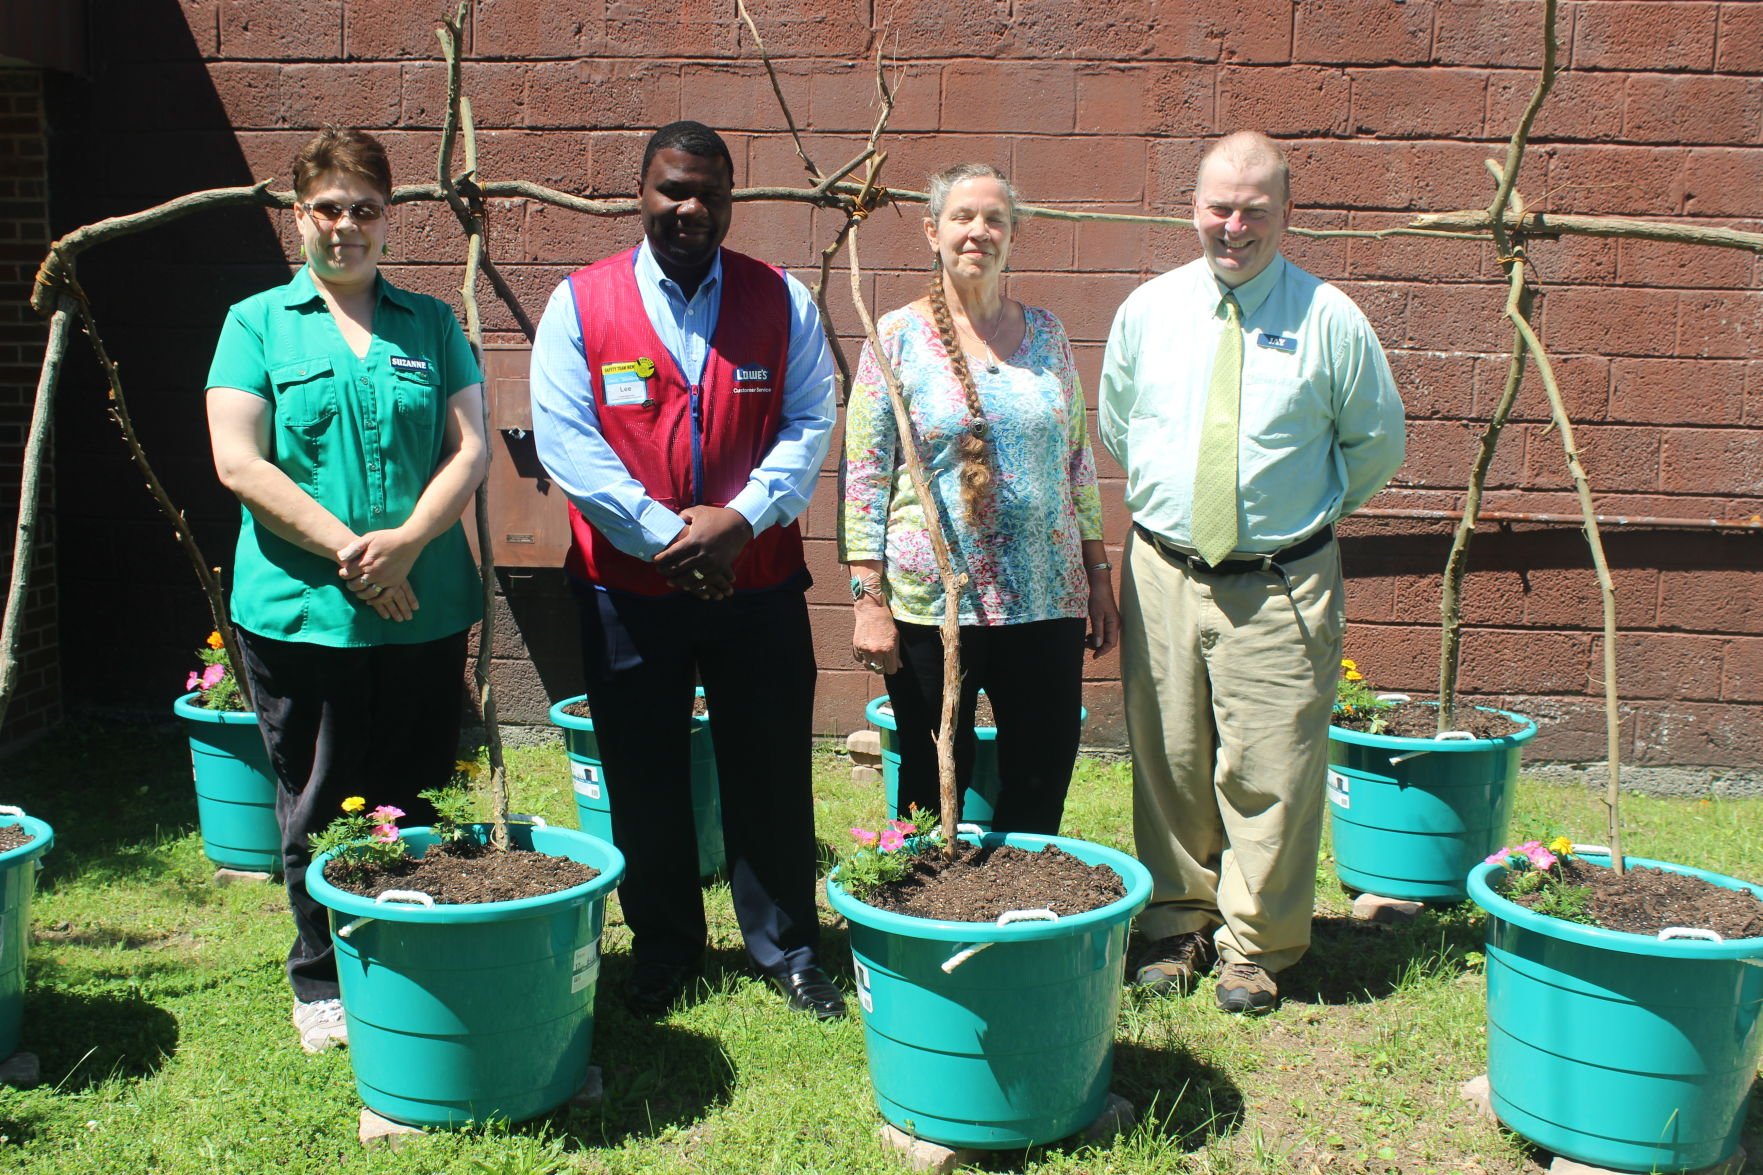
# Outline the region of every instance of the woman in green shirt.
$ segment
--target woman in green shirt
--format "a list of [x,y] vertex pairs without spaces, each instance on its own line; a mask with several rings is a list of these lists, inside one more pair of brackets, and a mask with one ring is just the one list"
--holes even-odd
[[236,304],[228,313],[208,379],[207,410],[217,474],[243,505],[234,571],[233,614],[258,717],[277,777],[284,873],[298,932],[288,959],[296,1028],[308,1053],[346,1041],[326,913],[307,895],[308,836],[328,825],[351,795],[417,812],[419,790],[445,785],[456,759],[467,631],[481,615],[481,587],[459,518],[488,465],[481,421],[481,372],[449,306],[397,288],[377,272],[388,236],[391,176],[384,148],[366,133],[327,127],[293,159],[294,215],[306,264],[291,281]]

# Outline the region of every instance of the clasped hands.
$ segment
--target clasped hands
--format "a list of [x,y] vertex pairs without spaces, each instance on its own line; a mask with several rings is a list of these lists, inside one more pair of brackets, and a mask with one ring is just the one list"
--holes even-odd
[[340,576],[356,600],[375,611],[381,618],[398,622],[410,620],[420,605],[408,579],[410,570],[421,550],[421,546],[406,538],[398,528],[369,532],[336,551]]
[[653,563],[672,588],[685,591],[701,599],[718,600],[732,596],[734,579],[733,564],[753,536],[751,525],[743,515],[729,507],[693,505],[678,512],[685,526],[666,548],[653,557]]

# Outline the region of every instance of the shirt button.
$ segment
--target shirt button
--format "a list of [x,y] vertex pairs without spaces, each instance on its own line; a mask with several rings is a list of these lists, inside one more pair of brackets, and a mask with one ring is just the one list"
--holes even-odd
[[368,471],[375,472],[379,469],[379,465],[377,463],[370,462],[367,466]]

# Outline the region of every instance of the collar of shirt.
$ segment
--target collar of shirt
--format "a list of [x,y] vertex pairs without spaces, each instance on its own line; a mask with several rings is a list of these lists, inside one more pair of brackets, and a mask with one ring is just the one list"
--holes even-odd
[[1210,276],[1214,292],[1215,305],[1221,305],[1225,295],[1234,294],[1245,323],[1264,304],[1283,276],[1287,263],[1282,254],[1276,254],[1267,268],[1250,280],[1235,287],[1230,287],[1219,281],[1208,266],[1206,272]]
[[[284,288],[283,306],[289,309],[301,309],[322,298],[313,280],[309,266],[302,266]],[[383,275],[376,274],[376,301],[389,304],[415,314],[416,308],[409,294],[388,282]]]
[[715,330],[720,313],[722,264],[720,247],[709,270],[691,298],[687,299],[681,287],[662,270],[645,239],[638,247],[634,260],[634,272],[647,315],[687,382],[699,384],[707,358],[708,343]]

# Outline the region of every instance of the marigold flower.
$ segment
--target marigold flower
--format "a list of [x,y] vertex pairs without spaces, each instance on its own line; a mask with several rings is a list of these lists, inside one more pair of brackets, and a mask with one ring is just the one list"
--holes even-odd
[[405,812],[397,807],[388,805],[382,805],[377,807],[368,815],[368,819],[379,825],[388,825],[405,816]]
[[1343,675],[1345,680],[1349,682],[1356,682],[1365,680],[1365,675],[1354,669],[1347,669]]
[[224,647],[224,641],[218,630],[214,630],[207,636],[205,644],[211,649],[220,649]]
[[343,800],[340,806],[343,811],[352,814],[361,812],[366,806],[365,799],[360,796],[351,796]]
[[1343,658],[1341,661],[1342,668],[1349,671],[1356,671],[1358,667],[1355,660],[1348,658]]
[[903,847],[905,842],[904,835],[896,829],[889,828],[881,832],[878,845],[879,849],[884,852],[891,852],[896,851]]
[[849,830],[854,839],[864,846],[869,846],[875,844],[878,838],[876,832],[853,826]]
[[1553,853],[1559,856],[1572,856],[1573,842],[1565,835],[1557,837],[1548,844],[1548,849]]
[[455,764],[455,771],[471,779],[477,779],[483,772],[483,766],[475,760],[458,760]]
[[374,826],[372,839],[377,842],[384,843],[392,843],[398,840],[398,829],[394,824],[382,823]]

